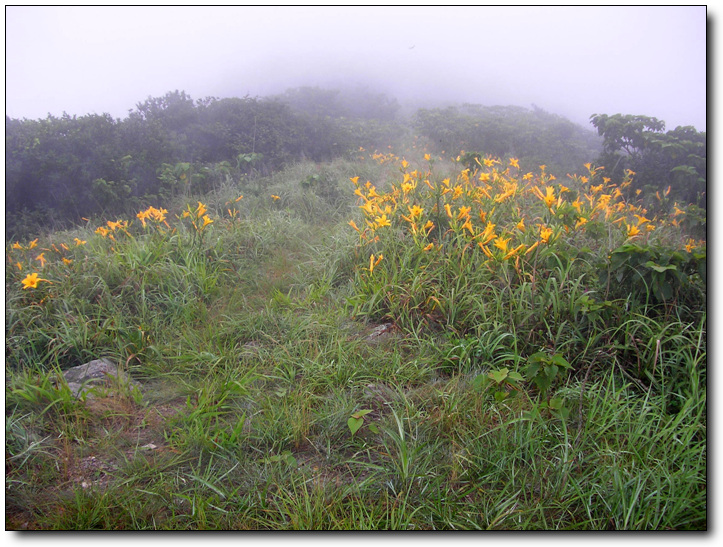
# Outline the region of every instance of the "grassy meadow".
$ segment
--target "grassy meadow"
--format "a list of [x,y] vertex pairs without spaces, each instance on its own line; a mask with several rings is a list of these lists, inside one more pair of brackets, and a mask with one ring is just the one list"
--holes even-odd
[[[410,147],[404,153],[365,151],[326,163],[300,162],[269,176],[246,176],[200,196],[182,193],[166,203],[150,204],[131,218],[89,218],[84,226],[6,244],[6,528],[17,530],[323,530],[699,530],[707,528],[707,367],[706,242],[686,225],[686,208],[659,192],[656,199],[673,213],[657,214],[622,193],[634,174],[615,187],[601,169],[586,163],[575,176],[542,167],[526,173],[517,160],[466,153],[444,158]],[[139,389],[123,384],[76,399],[58,372],[100,357],[110,358],[141,384]]]

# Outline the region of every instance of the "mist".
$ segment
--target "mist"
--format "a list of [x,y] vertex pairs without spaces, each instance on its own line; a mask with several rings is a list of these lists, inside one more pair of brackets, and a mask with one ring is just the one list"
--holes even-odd
[[700,131],[706,130],[706,7],[187,7],[48,7],[6,6],[6,116],[19,118],[108,113],[120,119],[146,98],[161,96],[171,90],[183,90],[195,99],[274,95],[302,85],[335,88],[361,86],[387,94],[412,107],[466,102],[484,105],[538,106],[588,128],[592,113],[642,114],[664,120],[668,129],[690,124]]

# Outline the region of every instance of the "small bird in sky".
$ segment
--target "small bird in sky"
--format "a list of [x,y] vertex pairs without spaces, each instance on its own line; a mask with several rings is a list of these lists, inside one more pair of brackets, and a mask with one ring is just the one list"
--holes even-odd
[[410,50],[415,48],[417,46],[415,45],[412,46],[407,49],[411,49]]

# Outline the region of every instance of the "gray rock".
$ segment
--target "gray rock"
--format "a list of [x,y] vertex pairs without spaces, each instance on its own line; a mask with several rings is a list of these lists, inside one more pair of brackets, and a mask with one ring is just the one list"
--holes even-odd
[[391,334],[394,328],[393,323],[386,323],[380,325],[373,329],[373,330],[366,338],[367,341],[375,341],[379,340],[387,335]]
[[72,393],[77,397],[96,387],[115,388],[125,385],[131,388],[138,389],[139,383],[129,378],[127,374],[121,370],[110,360],[106,358],[89,361],[88,363],[68,369],[63,374],[65,380]]

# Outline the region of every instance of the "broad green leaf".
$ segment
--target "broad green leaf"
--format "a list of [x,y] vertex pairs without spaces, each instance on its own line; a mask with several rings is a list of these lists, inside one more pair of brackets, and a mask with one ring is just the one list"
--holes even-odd
[[282,453],[282,457],[284,461],[288,464],[292,466],[297,466],[297,461],[290,451],[286,450]]
[[547,354],[543,352],[536,352],[528,357],[528,362],[531,363],[543,361],[547,359]]
[[677,267],[675,265],[663,266],[657,264],[651,261],[647,261],[644,265],[658,272],[662,273],[668,270],[677,270]]
[[559,414],[562,419],[566,419],[569,417],[570,413],[570,409],[566,407],[563,407],[558,410]]
[[508,393],[504,391],[496,391],[494,394],[495,400],[500,403],[504,401],[508,396]]
[[539,363],[534,363],[527,366],[526,372],[528,376],[529,377],[533,377],[533,378],[537,376],[540,370],[542,365]]
[[524,378],[520,373],[516,372],[510,372],[508,376],[511,380],[520,381],[524,381]]
[[490,379],[487,375],[483,374],[479,374],[481,375],[476,376],[472,383],[474,390],[482,390],[486,386]]
[[673,299],[673,290],[671,285],[667,281],[660,284],[660,293],[663,300],[667,301]]
[[544,392],[550,387],[551,383],[551,379],[547,375],[543,374],[539,374],[533,378],[534,383],[536,384],[539,390]]
[[552,364],[545,367],[545,373],[548,378],[550,382],[556,377],[559,370],[558,366],[553,364]]
[[347,422],[347,424],[350,430],[352,435],[354,435],[359,429],[362,426],[363,422],[363,418],[358,418],[350,417]]
[[558,397],[550,399],[549,403],[549,407],[554,410],[560,410],[562,407],[563,409],[564,401],[562,398],[556,398]]
[[550,361],[557,365],[567,369],[571,368],[571,366],[567,360],[559,354],[554,354],[550,359]]
[[503,382],[507,378],[509,371],[506,367],[496,371],[491,371],[489,374],[490,378],[499,384]]

